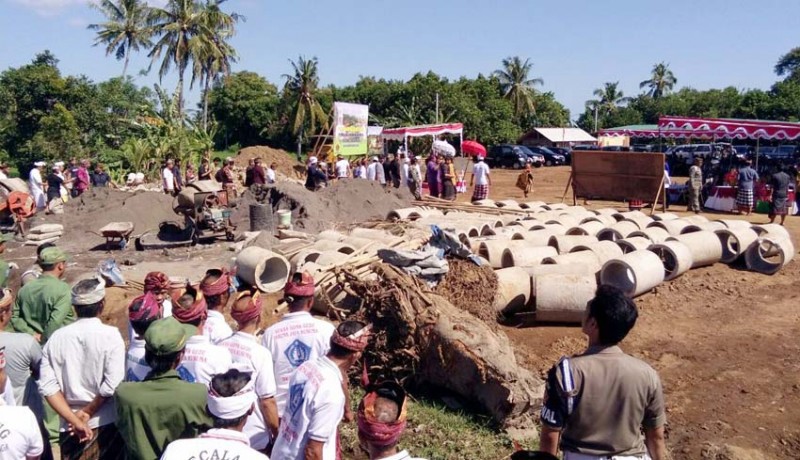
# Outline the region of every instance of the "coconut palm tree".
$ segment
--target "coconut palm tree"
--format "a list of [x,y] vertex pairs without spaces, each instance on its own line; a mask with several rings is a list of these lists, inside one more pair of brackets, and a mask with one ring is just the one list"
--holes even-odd
[[606,82],[603,88],[595,89],[593,93],[598,99],[590,100],[586,102],[586,107],[591,110],[600,110],[609,113],[616,111],[618,107],[631,101],[631,97],[625,97],[622,91],[618,89],[619,81],[615,82]]
[[319,83],[318,68],[318,59],[315,57],[308,59],[300,55],[297,61],[290,61],[293,69],[293,74],[283,74],[286,81],[284,89],[291,97],[293,106],[291,121],[292,133],[300,136],[307,124],[310,132],[315,132],[318,124],[323,128],[327,128],[328,124],[327,115],[315,98]]
[[118,61],[124,59],[122,75],[123,80],[127,72],[131,52],[152,47],[151,37],[153,32],[148,26],[148,16],[151,10],[143,0],[102,0],[97,3],[91,3],[92,6],[104,15],[107,21],[102,23],[89,25],[88,28],[97,32],[95,39],[94,46],[105,45],[106,49],[106,55],[114,54]]
[[502,62],[503,69],[494,70],[493,75],[497,77],[500,82],[505,97],[511,101],[514,109],[514,114],[518,119],[530,112],[535,112],[535,108],[533,100],[533,95],[535,91],[534,87],[543,84],[542,78],[530,78],[533,63],[528,58],[523,62],[519,56],[505,58]]
[[639,87],[642,88],[648,87],[649,89],[647,94],[653,98],[657,99],[663,96],[673,89],[677,81],[672,71],[669,69],[668,64],[662,62],[654,65],[651,74],[651,78],[640,83]]

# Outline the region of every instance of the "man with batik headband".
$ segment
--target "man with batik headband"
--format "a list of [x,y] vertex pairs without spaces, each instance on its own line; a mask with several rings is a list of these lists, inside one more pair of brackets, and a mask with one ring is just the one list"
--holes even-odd
[[368,453],[370,460],[414,460],[406,450],[398,451],[397,445],[406,426],[407,413],[406,406],[406,395],[401,386],[395,383],[388,382],[379,385],[373,390],[368,392],[360,403],[357,416],[358,436],[362,449]]
[[78,320],[54,332],[44,347],[39,386],[41,394],[62,418],[60,441],[62,459],[111,459],[122,458],[122,440],[115,426],[116,416],[113,395],[118,385],[124,380],[125,352],[123,340],[117,328],[102,324],[99,318],[105,304],[105,281],[99,277],[79,281],[72,287],[71,298]]
[[161,318],[161,309],[157,299],[152,291],[134,299],[128,307],[130,325],[133,331],[126,357],[126,375],[125,380],[131,382],[143,381],[147,376],[151,370],[145,359],[145,346],[144,335],[148,327],[155,321]]
[[256,393],[254,379],[249,372],[243,372],[237,369],[231,369],[225,373],[214,376],[208,389],[207,410],[213,421],[214,428],[194,439],[183,439],[170,442],[160,460],[215,459],[268,460],[268,457],[251,448],[248,436],[242,432],[246,422],[253,413],[259,410],[255,407]]
[[149,272],[144,279],[144,287],[143,292],[144,294],[151,293],[156,297],[158,303],[162,310],[162,317],[167,317],[172,315],[171,284],[169,277],[165,274],[161,272]]
[[357,321],[345,321],[338,326],[331,339],[330,349],[326,356],[302,364],[292,376],[289,386],[289,397],[282,419],[278,437],[273,450],[273,457],[288,460],[302,459],[325,460],[334,460],[338,458],[337,439],[338,426],[344,414],[346,398],[343,388],[343,380],[349,370],[357,361],[369,343],[371,327]]
[[259,291],[242,291],[237,297],[232,307],[231,315],[238,325],[238,331],[218,344],[229,350],[234,363],[246,367],[252,374],[252,381],[257,402],[257,408],[248,418],[243,430],[249,439],[251,448],[261,451],[266,450],[270,440],[275,438],[278,430],[279,420],[275,397],[276,389],[275,376],[273,370],[273,359],[270,352],[258,343],[256,336],[258,329],[263,306],[263,301]]
[[279,416],[282,416],[288,399],[290,377],[301,364],[327,354],[335,327],[327,322],[313,317],[310,313],[313,304],[315,288],[313,278],[309,272],[296,272],[284,287],[284,298],[288,305],[289,313],[285,314],[278,322],[267,329],[262,338],[262,344],[270,351],[273,361],[277,389],[276,398]]
[[228,304],[230,298],[230,294],[233,290],[231,276],[226,269],[212,269],[207,271],[205,276],[200,284],[200,289],[205,297],[208,310],[208,319],[203,331],[203,335],[207,336],[212,343],[217,343],[222,340],[228,338],[233,332],[231,328],[227,323],[224,316],[224,311]]
[[196,333],[188,339],[181,362],[177,369],[178,373],[183,380],[208,385],[213,375],[224,372],[230,368],[232,359],[229,351],[225,348],[212,344],[207,336],[202,334],[208,315],[206,303],[202,293],[192,286],[188,284],[173,309],[173,317],[184,324],[196,327]]

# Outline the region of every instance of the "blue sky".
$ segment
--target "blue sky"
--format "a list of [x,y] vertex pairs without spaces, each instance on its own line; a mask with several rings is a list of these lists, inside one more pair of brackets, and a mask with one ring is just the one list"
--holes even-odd
[[[534,61],[534,75],[544,79],[543,91],[553,91],[576,119],[593,90],[607,81],[619,81],[626,95],[635,95],[655,62],[667,61],[678,79],[678,85],[704,89],[733,85],[739,88],[767,88],[777,80],[772,68],[779,57],[793,47],[800,46],[800,0],[672,0],[668,2],[624,0],[562,0],[558,1],[490,0],[340,0],[336,2],[321,0],[229,0],[226,7],[248,17],[233,42],[241,57],[234,70],[254,70],[276,83],[289,69],[288,59],[302,55],[319,57],[322,84],[352,85],[361,75],[408,80],[415,72],[432,70],[450,79],[493,72],[504,57],[517,55]],[[0,69],[22,65],[43,49],[54,51],[65,74],[84,74],[97,81],[121,74],[122,63],[104,55],[103,49],[90,46],[94,35],[85,26],[101,19],[84,0],[0,0]],[[147,67],[148,60],[142,55],[132,58],[131,73]],[[151,84],[158,80],[153,76],[136,76],[138,84]],[[174,85],[174,79],[166,79],[164,85]]]

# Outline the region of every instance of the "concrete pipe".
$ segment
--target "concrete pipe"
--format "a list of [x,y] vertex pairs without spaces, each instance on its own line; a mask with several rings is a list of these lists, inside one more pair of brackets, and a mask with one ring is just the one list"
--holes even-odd
[[522,246],[522,247],[507,248],[503,251],[502,258],[502,268],[515,267],[527,267],[540,265],[545,258],[558,256],[556,249],[549,246],[531,247]]
[[546,203],[542,201],[533,201],[529,202],[521,203],[520,206],[522,209],[531,210],[542,208],[546,205]]
[[640,230],[647,228],[647,226],[655,222],[653,219],[648,216],[644,215],[639,216],[638,214],[631,214],[631,217],[626,217],[621,221],[626,221],[634,223],[638,226]]
[[648,249],[657,255],[661,261],[664,268],[664,279],[668,281],[676,278],[687,271],[692,268],[693,258],[690,248],[682,242],[676,241],[667,241],[667,242],[651,245]]
[[346,255],[338,251],[332,250],[321,252],[313,262],[323,267],[328,267],[343,263],[347,259]]
[[639,237],[643,237],[648,239],[654,243],[660,243],[665,241],[671,236],[665,229],[658,227],[651,227],[643,230],[637,231],[630,234],[625,238]]
[[559,254],[568,254],[575,246],[582,245],[587,245],[598,241],[595,236],[579,235],[554,235],[549,240],[548,245],[554,247]]
[[611,260],[605,263],[600,271],[600,283],[614,286],[620,289],[628,296],[635,297],[650,291],[664,281],[665,271],[660,259],[655,253],[647,250],[642,250],[625,254],[619,258]]
[[343,254],[351,254],[355,252],[355,247],[340,242],[336,242],[328,240],[319,240],[313,244],[311,247],[322,252],[327,251],[335,251],[339,252]]
[[282,290],[290,274],[291,266],[287,259],[271,251],[257,247],[251,246],[244,249],[237,255],[235,264],[237,271],[237,276],[250,285],[256,287],[261,291],[267,293],[274,293]]
[[327,268],[320,265],[311,261],[309,261],[297,267],[297,271],[306,271],[310,273],[313,277],[317,278],[322,274],[327,271]]
[[720,261],[722,256],[722,245],[719,238],[714,232],[708,231],[700,231],[671,237],[666,241],[679,241],[685,244],[689,248],[692,255],[692,269],[701,267],[711,265]]
[[524,233],[524,239],[528,242],[529,246],[533,247],[537,247],[548,246],[550,238],[554,236],[553,232],[546,230],[537,230],[535,231],[531,231]]
[[[390,211],[386,216],[386,220],[392,221],[401,220],[416,220],[421,218],[424,216],[419,212],[424,211],[420,208],[416,207],[409,208],[403,208]],[[442,215],[439,212],[438,215]]]
[[495,200],[485,199],[483,200],[479,200],[472,203],[473,205],[478,206],[488,206],[495,207]]
[[581,224],[594,221],[602,223],[606,227],[610,227],[617,223],[617,220],[613,218],[613,216],[605,214],[607,215],[597,215],[585,217],[581,222]]
[[317,250],[313,249],[304,249],[299,252],[294,256],[290,260],[291,267],[293,272],[298,271],[298,268],[304,265],[309,262],[315,262],[321,253],[322,251]]
[[388,244],[392,244],[403,238],[395,236],[383,231],[379,230],[360,227],[356,227],[351,231],[350,235],[352,236],[380,241]]
[[551,218],[544,223],[549,224],[558,224],[562,225],[568,229],[577,226],[582,219],[573,215],[565,214],[567,215],[562,215],[555,218]]
[[612,208],[601,208],[593,211],[595,214],[600,215],[604,215],[613,217],[614,215],[619,213],[620,212],[616,209]]
[[525,239],[524,234],[528,232],[521,227],[517,226],[509,226],[511,227],[506,227],[494,229],[494,234],[502,238],[513,240],[521,240]]
[[754,225],[746,220],[724,219],[715,220],[715,221],[723,224],[726,228],[731,229],[745,228],[749,229]]
[[794,246],[789,238],[784,238],[770,234],[758,238],[756,242],[749,247],[745,253],[745,261],[748,269],[754,271],[765,274],[771,275],[776,273],[793,259],[795,252]]
[[677,215],[672,213],[665,212],[663,213],[653,214],[651,217],[656,221],[663,221],[672,220],[680,218],[681,217]]
[[709,219],[704,216],[696,214],[692,215],[689,215],[682,218],[694,224],[701,224],[708,223]]
[[485,223],[487,224],[483,224],[480,228],[480,236],[493,236],[497,234],[495,231],[495,227],[490,223]]
[[596,236],[600,240],[616,241],[627,237],[632,233],[640,230],[637,224],[634,222],[626,220],[622,220],[611,225],[599,231]]
[[692,233],[700,231],[710,231],[715,232],[719,230],[726,229],[725,225],[719,222],[707,222],[703,223],[697,224],[692,224],[688,226],[681,230],[681,234]]
[[597,288],[597,283],[595,275],[559,274],[537,275],[532,286],[535,300],[536,322],[550,322],[581,323],[584,317],[587,303],[593,299]]
[[747,249],[757,241],[759,235],[751,228],[742,228],[726,228],[715,232],[719,239],[722,247],[722,253],[721,262],[730,264],[734,262],[747,251]]
[[[532,283],[535,282],[535,278],[538,276],[550,274],[566,274],[589,275],[595,275],[597,271],[592,271],[592,267],[583,264],[575,263],[565,263],[557,264],[553,263],[547,264],[541,263],[543,264],[527,267],[521,267],[528,272],[532,279]],[[554,258],[549,258],[554,260],[557,256]]]
[[607,261],[623,255],[623,251],[617,243],[606,241],[600,241],[586,245],[579,245],[574,247],[569,253],[575,253],[583,251],[589,251],[594,253],[598,258],[598,259],[602,265]]
[[530,232],[545,230],[550,232],[554,235],[565,235],[568,228],[560,224],[553,224],[537,223],[528,228]]
[[543,206],[542,207],[546,210],[550,211],[555,210],[559,210],[568,209],[566,208],[570,207],[563,203],[555,203],[551,204],[547,204]]
[[592,274],[596,274],[603,267],[598,257],[594,252],[588,251],[580,251],[575,253],[561,254],[555,257],[551,257],[547,258],[542,261],[542,265],[549,265],[553,264],[558,265],[582,265],[586,267],[585,270]]
[[486,240],[479,243],[477,254],[489,261],[490,266],[495,269],[504,268],[503,261],[503,254],[506,249],[510,249],[513,251],[529,246],[529,243],[523,240],[512,241],[504,239],[502,240]]
[[531,293],[531,279],[529,274],[523,269],[518,267],[502,268],[495,271],[498,283],[497,291],[494,301],[494,308],[498,313],[511,314],[517,313],[525,310],[529,302]]
[[604,224],[598,221],[590,221],[568,229],[566,235],[578,235],[597,236],[598,233],[605,228]]
[[784,226],[777,224],[764,224],[762,225],[753,225],[752,228],[760,237],[766,236],[779,237],[789,239],[791,240],[791,236]]
[[676,236],[681,234],[681,233],[687,226],[695,224],[695,223],[685,219],[681,218],[682,219],[677,219],[665,221],[657,221],[650,224],[648,228],[661,228],[665,230],[672,236]]
[[522,209],[519,204],[516,200],[503,200],[495,202],[495,206],[506,209],[513,209],[517,210]]
[[352,236],[348,236],[350,237],[345,238],[341,243],[345,245],[351,246],[358,250],[368,246],[375,249],[387,246],[385,243],[374,240]]
[[331,230],[325,230],[316,235],[317,240],[327,240],[337,242],[341,242],[348,236],[341,233]]
[[615,242],[620,248],[623,254],[627,254],[628,253],[640,250],[645,250],[649,248],[653,243],[650,239],[640,236],[635,237],[630,237],[623,239],[618,240]]
[[577,206],[566,206],[568,207],[562,209],[562,211],[572,214],[581,214],[587,212],[587,211],[585,207],[576,205]]
[[618,221],[625,219],[629,219],[635,221],[644,217],[650,218],[641,211],[635,210],[633,211],[628,211],[618,212],[612,216]]

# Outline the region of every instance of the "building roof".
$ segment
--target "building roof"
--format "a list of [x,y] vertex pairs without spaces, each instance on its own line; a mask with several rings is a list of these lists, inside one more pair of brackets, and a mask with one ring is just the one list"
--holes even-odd
[[537,133],[548,140],[555,143],[576,142],[596,142],[596,138],[580,128],[535,128],[521,137],[526,138],[535,133]]

